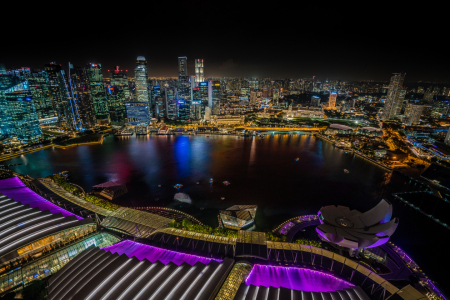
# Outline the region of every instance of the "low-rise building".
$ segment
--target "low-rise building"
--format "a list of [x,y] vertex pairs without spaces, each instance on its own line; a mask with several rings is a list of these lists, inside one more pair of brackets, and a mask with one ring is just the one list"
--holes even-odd
[[244,124],[245,118],[243,115],[227,115],[223,116],[219,115],[213,115],[215,116],[211,116],[211,122],[212,124],[217,126],[224,125],[240,125]]
[[332,124],[326,129],[325,134],[331,135],[330,134],[334,135],[335,134],[352,134],[354,133],[353,128],[345,125],[337,124]]

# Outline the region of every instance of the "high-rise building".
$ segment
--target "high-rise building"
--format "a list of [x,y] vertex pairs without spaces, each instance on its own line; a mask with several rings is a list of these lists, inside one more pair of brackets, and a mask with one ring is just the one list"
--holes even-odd
[[336,107],[337,93],[335,92],[331,92],[329,97],[328,108],[331,109],[336,109]]
[[40,72],[31,72],[29,77],[27,77],[28,82],[33,101],[35,106],[37,115],[39,120],[42,120],[42,122],[50,122],[55,119],[58,119],[51,100],[48,81],[48,77],[45,71]]
[[87,75],[88,89],[91,100],[92,107],[96,120],[97,124],[104,124],[110,122],[108,103],[104,86],[103,79],[102,69],[100,64],[89,63],[86,68]]
[[209,81],[208,84],[208,105],[211,109],[211,114],[214,115],[219,115],[220,113],[220,103],[221,89],[221,85],[219,81]]
[[183,56],[185,57],[178,57],[178,78],[180,82],[182,81],[186,82],[188,78],[187,67],[187,57]]
[[[76,90],[74,94],[74,89],[72,83],[70,73],[67,77],[64,71],[62,69],[58,75],[59,87],[61,93],[62,105],[64,112],[64,126],[72,129],[79,130],[83,129],[82,124],[80,117],[79,110],[79,105]],[[71,70],[71,65],[69,62],[69,73]]]
[[208,82],[200,82],[197,87],[193,89],[193,98],[192,102],[191,111],[192,119],[195,120],[199,120],[204,119],[205,111],[206,107],[208,107],[208,100],[209,96],[208,91]]
[[1,78],[2,82],[0,92],[0,134],[10,137],[15,137],[24,142],[29,142],[36,141],[43,137],[35,107],[27,81],[23,81],[16,78],[5,78],[9,75],[3,75],[2,73]]
[[115,70],[110,73],[110,83],[107,87],[108,104],[111,121],[117,125],[123,125],[126,119],[126,112],[125,103],[130,101],[128,80],[126,72],[122,70],[120,70],[118,65]]
[[150,96],[148,84],[148,77],[147,62],[144,56],[138,56],[137,59],[135,71],[135,97],[134,102],[140,102],[148,104],[150,100]]
[[255,91],[251,91],[250,94],[250,105],[255,105],[256,103],[257,95]]
[[49,93],[53,108],[57,115],[59,121],[61,125],[65,123],[65,115],[64,108],[62,103],[62,99],[63,91],[60,91],[61,73],[62,68],[54,62],[45,65],[44,69],[47,75],[48,81],[48,87]]
[[310,106],[314,107],[318,107],[320,106],[321,98],[319,96],[315,95],[314,94],[311,98],[311,101]]
[[395,118],[400,113],[406,92],[406,90],[403,86],[404,79],[406,74],[398,73],[394,73],[391,78],[386,97],[386,100],[384,108],[381,119],[384,120],[390,120]]
[[405,111],[405,124],[410,125],[417,124],[420,122],[420,118],[422,115],[424,107],[424,105],[407,104]]
[[150,121],[148,113],[148,103],[140,102],[127,102],[125,103],[126,115],[126,119],[127,125],[131,125],[135,126],[138,125],[142,125],[144,126],[150,124]]
[[204,82],[204,60],[202,59],[196,59],[195,62],[195,82],[197,87],[200,82]]
[[92,99],[89,92],[89,86],[87,78],[87,74],[86,69],[69,63],[68,75],[69,87],[71,91],[72,98],[74,99],[74,104],[76,115],[80,121],[81,124],[79,125],[80,129],[88,129],[93,127],[96,123],[96,118],[93,110]]
[[177,109],[177,102],[176,95],[177,91],[176,88],[166,88],[165,91],[166,114],[166,115],[169,120],[177,120],[178,116]]
[[156,99],[161,97],[161,87],[158,85],[154,85],[152,89],[151,96],[151,101],[150,105],[151,109],[150,109],[154,116],[156,116],[157,119],[159,114],[156,102]]

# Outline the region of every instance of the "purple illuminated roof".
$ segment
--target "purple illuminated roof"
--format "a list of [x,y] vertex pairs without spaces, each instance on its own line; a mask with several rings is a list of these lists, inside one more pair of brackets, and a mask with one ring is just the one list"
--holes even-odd
[[[163,249],[138,243],[129,240],[125,240],[121,242],[104,248],[102,250],[109,251],[112,253],[117,253],[121,256],[124,252],[128,257],[135,257],[142,261],[145,258],[154,264],[157,260],[164,264],[168,264],[170,262],[180,265],[185,262],[192,266],[196,263],[200,262],[204,264],[208,264],[212,260],[209,258],[181,253]],[[216,260],[220,262],[222,260]]]
[[0,180],[0,193],[12,199],[25,205],[29,205],[33,208],[38,207],[41,211],[48,210],[53,214],[60,213],[65,217],[75,215],[77,219],[82,220],[82,217],[78,216],[73,213],[61,208],[42,197],[37,194],[25,185],[18,177]]
[[268,287],[272,286],[278,288],[282,287],[296,290],[312,292],[327,292],[341,290],[354,286],[354,285],[332,275],[317,271],[308,269],[284,267],[267,266],[259,265],[254,265],[251,272],[248,276],[245,282],[248,285],[263,286]]

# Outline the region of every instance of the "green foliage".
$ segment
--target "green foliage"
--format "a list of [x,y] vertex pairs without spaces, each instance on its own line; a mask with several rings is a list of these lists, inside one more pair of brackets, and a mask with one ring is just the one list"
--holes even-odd
[[[61,187],[67,191],[71,192],[76,196],[82,196],[83,192],[78,188],[72,185],[67,182],[64,176],[57,174],[46,177],[52,180]],[[121,207],[108,201],[104,200],[93,195],[87,195],[85,199],[83,199],[105,209],[112,211],[116,210],[117,209]]]
[[322,244],[321,242],[305,239],[301,238],[303,239],[299,239],[294,242],[297,243],[305,245],[308,245],[320,248],[321,246],[322,248]]
[[174,221],[171,225],[172,227],[177,228],[183,228],[189,231],[197,232],[199,233],[208,234],[226,237],[232,237],[237,238],[237,231],[232,230],[228,229],[217,228],[213,228],[210,226],[195,224],[191,221],[187,219],[184,219],[181,223]]
[[271,232],[267,232],[266,235],[266,239],[267,241],[280,242],[285,242],[287,241],[287,237],[284,235],[276,235]]

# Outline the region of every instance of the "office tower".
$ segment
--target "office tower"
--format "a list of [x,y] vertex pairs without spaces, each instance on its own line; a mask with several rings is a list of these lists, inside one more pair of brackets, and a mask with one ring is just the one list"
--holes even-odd
[[60,91],[61,71],[62,70],[61,66],[56,64],[54,61],[50,63],[45,65],[44,69],[47,75],[48,81],[48,87],[49,93],[53,108],[57,115],[59,121],[61,125],[64,123],[65,117],[64,109],[62,103],[62,95],[63,91]]
[[405,111],[405,124],[407,125],[411,125],[420,123],[420,118],[422,114],[424,109],[424,105],[407,104]]
[[198,87],[193,89],[193,97],[191,109],[191,115],[193,120],[199,120],[204,119],[205,111],[206,107],[208,107],[209,92],[208,83],[209,82],[200,82],[199,84],[198,82]]
[[116,69],[110,72],[110,83],[107,87],[108,104],[111,122],[117,125],[123,125],[127,117],[126,112],[125,103],[130,101],[130,95],[127,75],[125,71],[119,70],[119,66],[116,66]]
[[166,111],[166,115],[169,120],[177,120],[178,115],[177,112],[177,102],[176,95],[177,91],[176,88],[166,88],[165,91],[165,97]]
[[106,124],[110,122],[109,111],[105,88],[104,87],[102,69],[100,64],[89,63],[86,68],[87,79],[88,85],[88,90],[91,100],[92,109],[94,113],[96,120],[96,124]]
[[336,107],[337,93],[335,92],[331,92],[329,97],[328,108],[331,109],[336,109]]
[[[74,94],[75,87],[74,89],[71,78],[70,73],[66,77],[65,71],[62,69],[58,75],[58,78],[62,101],[61,101],[64,113],[64,121],[63,125],[68,128],[76,130],[82,130],[83,128],[80,116],[79,102],[77,100],[78,95],[75,90]],[[69,72],[71,72],[73,67],[69,62]]]
[[200,82],[204,82],[204,60],[202,59],[196,59],[195,62],[195,82],[197,87]]
[[395,118],[400,112],[406,92],[406,91],[403,87],[404,77],[405,79],[405,74],[398,73],[394,73],[391,78],[386,97],[386,100],[383,112],[381,118],[383,120],[390,120]]
[[57,115],[53,107],[50,95],[48,77],[45,71],[39,72],[31,72],[27,78],[31,94],[35,107],[38,118],[42,123],[51,123],[57,121]]
[[166,109],[165,96],[158,96],[156,97],[155,98],[156,118],[161,119],[166,118]]
[[149,103],[150,98],[148,84],[148,77],[147,62],[143,56],[138,56],[137,59],[135,71],[135,97],[134,102]]
[[158,82],[155,82],[152,88],[151,92],[150,111],[153,113],[152,116],[156,116],[158,119],[158,114],[156,104],[156,98],[161,97],[161,88],[158,84]]
[[147,103],[141,102],[127,102],[125,103],[126,115],[126,119],[127,125],[131,125],[133,126],[140,125],[144,126],[150,124],[150,121],[148,113],[149,109],[149,105],[147,101]]
[[87,72],[85,68],[72,65],[74,64],[69,63],[68,74],[69,87],[71,91],[72,96],[74,100],[74,107],[76,108],[77,116],[79,119],[79,125],[80,129],[88,129],[94,127],[96,123],[96,119],[95,114],[93,110],[92,99],[89,92],[89,86],[87,76]]
[[250,89],[255,91],[259,89],[259,81],[257,80],[250,80],[249,82],[248,80],[249,87]]
[[42,138],[42,133],[34,104],[27,81],[23,81],[16,77],[8,78],[8,75],[1,74],[1,79],[2,83],[0,89],[0,134],[10,137],[16,137],[22,142],[26,143],[36,141]]
[[449,109],[450,105],[449,104],[449,100],[436,100],[438,101],[433,101],[432,107],[430,112],[430,116],[433,118],[437,118],[437,119],[441,118],[445,118],[448,117],[449,113]]
[[311,98],[311,101],[310,106],[314,107],[318,107],[320,106],[321,98],[319,96],[315,95],[314,94]]
[[211,109],[211,114],[214,115],[219,115],[220,113],[220,104],[221,86],[219,81],[209,81],[208,84],[208,105]]
[[178,78],[180,82],[182,81],[186,82],[188,78],[187,69],[187,57],[183,56],[185,57],[178,57]]

